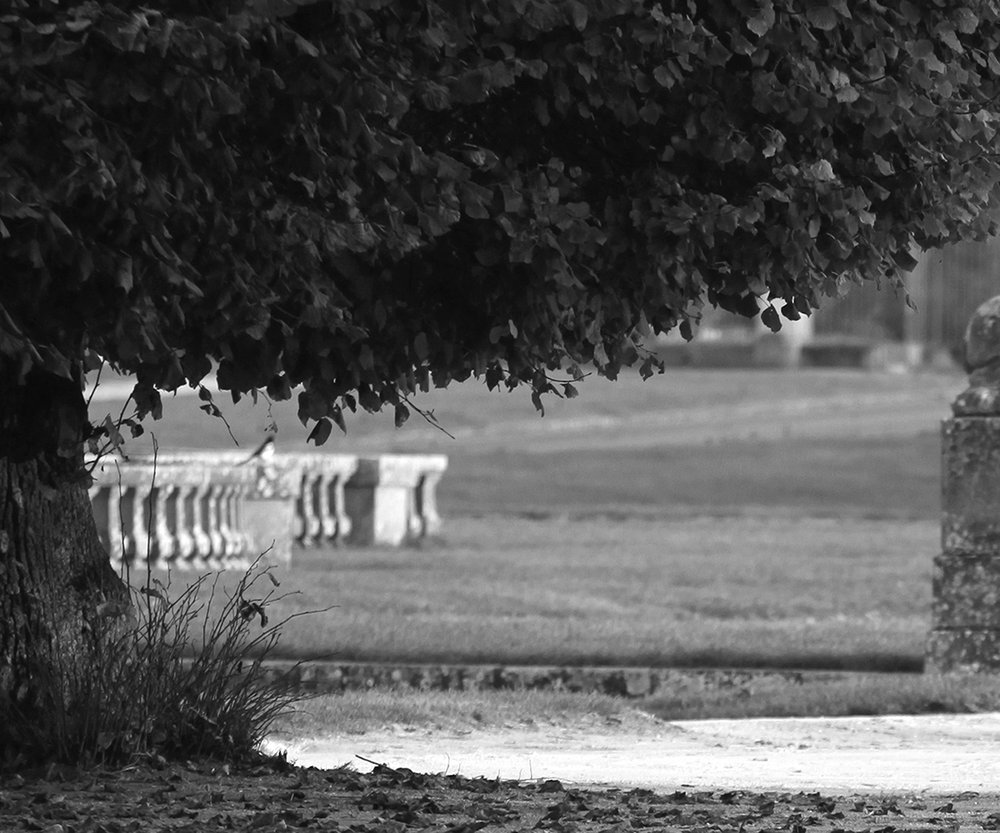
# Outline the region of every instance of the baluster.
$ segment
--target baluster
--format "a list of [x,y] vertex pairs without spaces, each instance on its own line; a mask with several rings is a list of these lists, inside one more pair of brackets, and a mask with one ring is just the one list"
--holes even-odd
[[165,567],[174,559],[176,552],[175,539],[171,530],[176,528],[176,511],[172,507],[175,502],[173,498],[176,488],[171,484],[167,483],[156,487],[154,504],[155,519],[154,523],[155,559],[156,566]]
[[302,519],[302,533],[300,539],[303,546],[314,546],[318,541],[321,528],[316,509],[316,488],[318,477],[314,471],[303,469],[302,484],[299,500],[299,515]]
[[122,520],[121,493],[117,484],[107,488],[108,535],[109,539],[108,546],[111,559],[116,568],[120,570],[124,565],[126,558],[125,544]]
[[108,553],[111,565],[116,571],[120,571],[123,563],[119,514],[119,506],[117,488],[113,488],[107,484],[97,484],[90,489],[90,497],[95,519],[101,541]]
[[174,501],[175,513],[175,538],[177,555],[173,565],[182,570],[191,568],[190,559],[196,554],[196,544],[192,532],[192,513],[189,508],[192,500],[193,487],[188,484],[179,484],[176,488]]
[[227,538],[227,542],[229,565],[236,568],[244,568],[249,565],[247,560],[248,550],[245,533],[239,527],[236,507],[238,490],[241,484],[233,482],[226,485],[224,491],[223,514],[225,518],[225,534]]
[[130,566],[135,556],[135,547],[133,531],[133,504],[135,497],[134,490],[128,485],[123,483],[116,487],[119,497],[119,536],[122,562]]
[[306,533],[306,526],[303,503],[305,499],[306,489],[306,479],[304,473],[299,484],[299,488],[294,500],[295,504],[295,510],[293,514],[292,533],[293,540],[298,541],[300,544],[305,545]]
[[216,522],[215,526],[217,532],[213,540],[219,542],[223,568],[229,567],[233,558],[235,542],[230,529],[229,520],[229,497],[230,485],[226,483],[218,483],[212,488],[215,499]]
[[132,520],[131,529],[131,535],[133,546],[132,566],[137,567],[144,567],[150,564],[150,529],[147,522],[149,512],[147,502],[151,503],[151,488],[144,478],[140,484],[130,486],[129,491],[131,495],[131,516]]
[[337,532],[337,519],[332,505],[331,494],[336,477],[336,473],[332,473],[328,471],[318,471],[316,479],[316,485],[317,505],[319,521],[319,537],[317,541],[318,546],[335,539]]
[[[428,470],[423,476],[418,487],[418,510],[423,521],[423,534],[429,536],[438,534],[442,527],[443,522],[438,510],[436,492],[437,487],[444,473],[444,465],[440,467]],[[446,459],[441,461],[446,465]]]
[[423,537],[425,532],[424,519],[422,513],[421,488],[424,478],[420,476],[411,488],[407,490],[406,501],[407,529],[407,540],[414,541],[419,540]]
[[225,545],[226,543],[221,533],[220,522],[220,501],[223,487],[218,484],[211,484],[207,490],[206,495],[207,517],[207,530],[210,541],[210,558],[209,565],[214,569],[223,569],[226,553]]
[[107,551],[110,563],[115,570],[121,571],[126,562],[127,548],[124,541],[124,533],[122,527],[121,474],[116,463],[112,474],[112,464],[107,460],[99,464],[95,461],[87,460],[94,463],[92,470],[94,481],[89,491],[93,513],[101,541]]
[[332,483],[332,495],[336,527],[335,540],[341,543],[346,541],[351,532],[352,526],[352,521],[346,510],[345,491],[345,484],[355,466],[351,466],[349,471],[345,470],[338,471]]
[[197,556],[191,561],[193,568],[201,570],[209,566],[212,549],[212,543],[207,531],[207,496],[210,486],[207,482],[202,482],[192,492],[191,506],[192,510],[192,530],[195,541]]

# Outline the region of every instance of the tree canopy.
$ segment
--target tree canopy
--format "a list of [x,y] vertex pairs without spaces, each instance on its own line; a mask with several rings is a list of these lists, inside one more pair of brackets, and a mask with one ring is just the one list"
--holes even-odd
[[216,365],[218,386],[236,396],[260,389],[284,399],[300,385],[299,412],[321,443],[346,409],[393,407],[402,422],[410,392],[478,376],[492,386],[528,383],[536,400],[589,365],[612,378],[626,365],[653,362],[638,349],[638,334],[680,328],[687,337],[705,302],[763,320],[771,328],[808,312],[852,282],[899,279],[916,250],[995,232],[994,204],[1000,172],[994,140],[1000,111],[1000,10],[995,2],[877,0],[414,0],[150,0],[141,6],[121,0],[4,0],[0,5],[0,372],[7,387],[40,372],[75,381],[101,360],[136,377],[139,409],[158,413],[158,391],[199,384]]

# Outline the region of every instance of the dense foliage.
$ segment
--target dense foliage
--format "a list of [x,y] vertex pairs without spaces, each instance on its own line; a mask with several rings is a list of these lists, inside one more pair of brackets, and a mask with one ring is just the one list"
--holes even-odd
[[409,392],[477,375],[491,385],[531,383],[535,397],[590,363],[608,377],[642,359],[635,334],[679,327],[687,335],[704,301],[751,316],[778,328],[777,298],[788,318],[807,313],[854,280],[896,280],[915,250],[996,230],[990,207],[1000,174],[994,142],[1000,110],[1000,10],[995,2],[836,0],[423,0],[406,4],[384,0],[151,0],[140,7],[122,0],[2,0],[0,10],[0,374],[15,385],[35,368],[73,379],[101,358],[138,377],[137,399],[143,410],[158,411],[158,390],[199,384],[217,362],[219,387],[236,395],[262,388],[279,399],[301,384],[300,413],[322,442],[345,408],[394,406],[403,421]]

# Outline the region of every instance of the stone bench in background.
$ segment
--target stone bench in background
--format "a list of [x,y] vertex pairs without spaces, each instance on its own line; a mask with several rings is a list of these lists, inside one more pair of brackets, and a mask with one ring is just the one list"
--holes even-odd
[[445,455],[384,455],[373,458],[332,454],[264,454],[248,461],[243,452],[183,452],[152,457],[106,458],[95,464],[91,498],[99,531],[116,567],[124,563],[199,570],[244,567],[266,550],[272,562],[290,564],[293,545],[314,549],[340,545],[400,545],[438,534],[442,523],[436,504],[436,488],[448,464]]

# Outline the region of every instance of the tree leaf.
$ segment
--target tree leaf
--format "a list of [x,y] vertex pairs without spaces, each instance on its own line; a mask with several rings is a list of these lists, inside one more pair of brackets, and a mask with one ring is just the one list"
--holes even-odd
[[427,360],[429,353],[429,345],[426,333],[421,332],[417,334],[414,340],[413,348],[418,360],[423,361]]
[[749,19],[746,25],[749,30],[759,37],[763,37],[771,28],[774,21],[772,16],[770,20],[766,17],[762,15],[758,15]]
[[769,305],[761,311],[760,317],[763,324],[774,333],[780,332],[781,327],[781,321],[777,311],[773,305]]
[[893,259],[898,266],[905,271],[909,272],[916,268],[918,262],[906,249],[902,249],[893,252]]
[[307,442],[311,442],[318,446],[323,445],[328,439],[332,431],[332,423],[329,418],[323,417],[317,421],[307,438]]
[[131,292],[134,285],[133,262],[131,257],[124,257],[119,262],[115,278],[116,284],[127,293]]
[[819,6],[807,5],[806,12],[806,18],[813,27],[825,31],[830,31],[836,28],[839,21],[839,17],[835,10],[827,6]]

